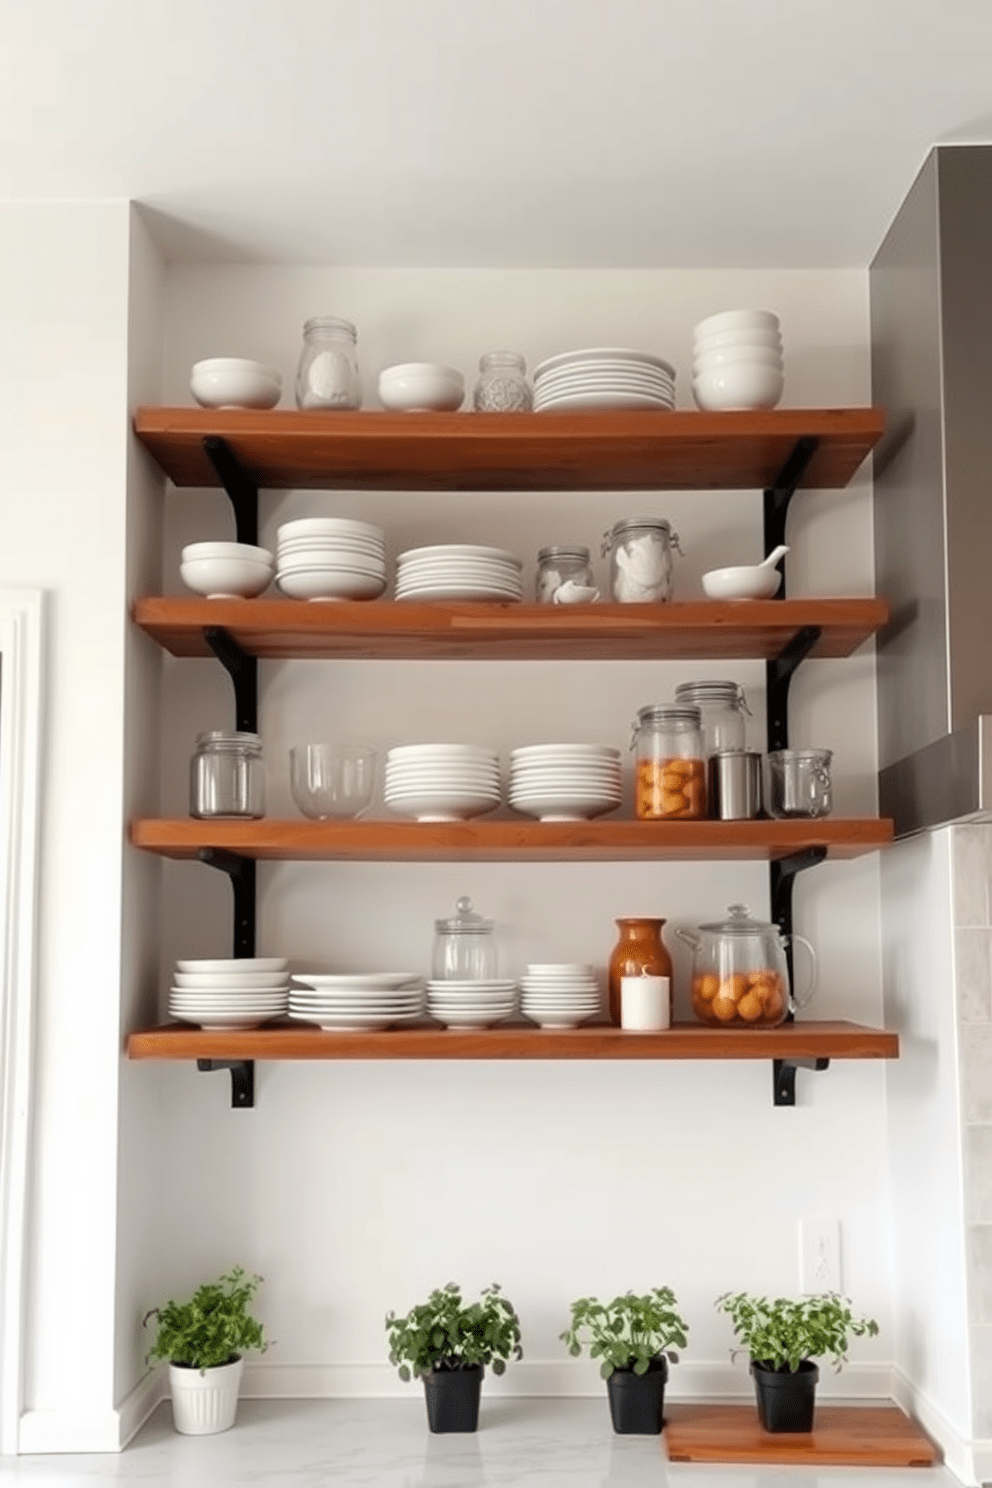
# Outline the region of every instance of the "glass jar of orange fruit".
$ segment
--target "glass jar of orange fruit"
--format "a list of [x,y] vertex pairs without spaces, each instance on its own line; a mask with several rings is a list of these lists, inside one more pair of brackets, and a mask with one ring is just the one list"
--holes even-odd
[[706,817],[706,772],[700,707],[653,704],[639,709],[632,744],[636,751],[635,786],[635,814],[640,820],[698,820]]

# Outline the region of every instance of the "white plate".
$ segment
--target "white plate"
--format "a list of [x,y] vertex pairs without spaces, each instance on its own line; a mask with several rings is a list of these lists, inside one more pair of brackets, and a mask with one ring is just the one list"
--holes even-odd
[[488,993],[513,991],[518,985],[516,979],[481,978],[477,979],[432,979],[425,982],[428,992],[471,992],[484,991]]
[[540,389],[541,398],[564,391],[609,390],[641,390],[655,393],[666,398],[674,397],[675,383],[660,373],[607,370],[600,371],[590,369],[589,371],[571,371],[552,374],[542,381]]
[[381,542],[385,540],[385,531],[376,525],[353,519],[330,517],[292,519],[281,524],[276,529],[277,540],[301,536],[336,534],[350,534]]
[[175,964],[176,970],[180,972],[229,972],[233,970],[253,972],[269,972],[286,971],[288,967],[288,959],[271,957],[239,958],[196,959],[178,959]]
[[406,590],[396,593],[395,597],[398,602],[413,600],[465,601],[511,603],[520,602],[523,593],[515,593],[487,588],[468,588],[461,586],[431,586],[426,588]]
[[192,1012],[174,1015],[178,1021],[198,1026],[205,1031],[238,1030],[256,1029],[281,1014],[271,1014],[267,1016],[250,1015],[242,1016],[237,1015],[225,1016],[214,1014],[195,1015]]
[[448,1012],[444,1013],[431,1013],[430,1015],[450,1030],[460,1030],[465,1031],[495,1026],[511,1015],[512,1011],[504,1014],[492,1013],[488,1014],[481,1012],[476,1014]]
[[368,575],[336,573],[323,570],[311,570],[285,574],[281,572],[276,575],[276,586],[289,598],[310,600],[359,599],[374,599],[382,593],[386,586],[385,578]]
[[522,561],[509,551],[487,546],[451,544],[452,545],[435,545],[408,550],[398,555],[397,564],[403,563],[413,558],[430,558],[434,557],[455,558],[465,557],[497,560],[508,564],[518,569],[522,569]]
[[382,1030],[394,1025],[411,1022],[421,1017],[420,1013],[377,1014],[373,1013],[353,1015],[320,1012],[306,1013],[290,1012],[289,1017],[294,1020],[318,1025],[323,1031],[336,1032],[365,1032]]
[[591,963],[529,963],[526,968],[526,974],[531,977],[583,976],[588,977],[594,975],[594,969]]
[[396,989],[421,980],[420,974],[406,971],[396,972],[359,973],[337,974],[309,973],[292,974],[291,981],[316,989],[346,987],[358,987],[384,989]]
[[609,787],[619,787],[621,783],[621,773],[618,767],[597,769],[591,766],[585,767],[577,766],[549,765],[541,768],[511,767],[511,782],[514,787],[530,787],[550,784],[567,786],[571,784],[602,785]]
[[384,560],[354,556],[323,559],[311,554],[280,556],[276,578],[292,575],[318,573],[336,575],[360,576],[386,579],[386,566]]
[[543,361],[534,369],[533,376],[536,382],[552,369],[601,361],[610,363],[646,365],[660,368],[673,378],[676,374],[675,369],[670,363],[655,355],[634,349],[606,347],[581,349],[558,354]]
[[175,987],[202,990],[213,990],[230,988],[253,989],[267,989],[284,987],[287,983],[288,975],[285,970],[270,972],[246,972],[230,971],[212,973],[208,972],[182,972],[177,970],[174,974]]
[[439,743],[416,743],[394,746],[387,750],[386,761],[424,758],[430,756],[457,758],[461,757],[496,762],[498,758],[498,752],[490,747],[471,744],[443,742]]
[[510,752],[511,759],[536,759],[551,755],[559,755],[563,757],[600,758],[609,758],[619,763],[621,759],[621,752],[617,747],[582,743],[547,743],[514,747]]
[[590,1014],[575,1016],[563,1014],[542,1013],[523,1014],[544,1029],[564,1030],[577,1028],[595,1014]]
[[573,799],[549,797],[518,802],[511,798],[510,805],[523,814],[539,818],[543,822],[576,822],[589,820],[617,809],[619,802],[612,800]]
[[404,763],[400,762],[387,762],[385,773],[386,782],[404,783],[412,779],[421,780],[438,779],[455,781],[497,783],[500,777],[498,768],[482,765],[474,765],[453,760],[442,760],[434,764],[426,761]]
[[648,409],[671,411],[673,405],[658,398],[635,392],[620,393],[607,391],[597,392],[565,394],[540,401],[535,397],[535,411],[578,411],[582,410],[629,411]]

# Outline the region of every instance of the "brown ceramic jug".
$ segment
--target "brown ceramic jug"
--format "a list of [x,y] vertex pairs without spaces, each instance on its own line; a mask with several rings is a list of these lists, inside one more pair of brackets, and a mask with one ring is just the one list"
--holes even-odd
[[608,966],[609,1009],[611,1023],[621,1025],[621,977],[643,974],[668,977],[670,998],[673,975],[672,961],[662,939],[661,930],[666,921],[659,918],[619,918],[615,922],[621,934],[611,954]]

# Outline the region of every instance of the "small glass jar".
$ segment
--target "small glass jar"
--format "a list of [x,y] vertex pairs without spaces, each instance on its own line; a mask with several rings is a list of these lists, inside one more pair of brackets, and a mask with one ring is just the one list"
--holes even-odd
[[525,412],[533,409],[533,393],[526,377],[526,365],[524,357],[518,353],[505,351],[492,351],[481,356],[479,364],[479,376],[473,392],[473,405],[476,412]]
[[594,582],[589,548],[584,546],[548,545],[540,549],[537,556],[536,585],[536,597],[539,603],[554,603],[556,591],[569,581],[581,587],[594,587]]
[[602,556],[610,556],[610,586],[613,599],[617,602],[666,602],[671,599],[673,587],[673,549],[682,554],[679,539],[667,520],[650,517],[622,519],[603,535]]
[[304,344],[297,372],[296,389],[296,404],[301,409],[328,408],[346,410],[359,408],[361,404],[361,388],[357,352],[357,330],[350,321],[334,317],[314,317],[306,321],[303,328]]
[[743,751],[745,747],[745,718],[750,716],[743,689],[734,681],[700,681],[679,684],[675,690],[675,700],[678,705],[696,706],[700,709],[703,731],[704,752],[707,757],[718,752]]
[[493,934],[494,922],[486,919],[473,910],[471,899],[464,895],[456,901],[456,912],[453,917],[436,919],[432,969],[434,980],[491,980],[497,977],[496,943]]
[[700,708],[687,706],[649,705],[639,710],[632,743],[636,748],[635,813],[640,820],[698,820],[706,817],[706,770]]
[[260,735],[255,733],[214,731],[198,735],[190,767],[190,814],[195,818],[261,818],[264,814],[264,765]]

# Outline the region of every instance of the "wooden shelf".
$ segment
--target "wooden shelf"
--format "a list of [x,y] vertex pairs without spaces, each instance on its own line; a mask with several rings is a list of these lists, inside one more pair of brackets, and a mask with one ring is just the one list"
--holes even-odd
[[255,485],[268,488],[426,490],[649,490],[764,489],[774,485],[800,437],[813,436],[819,444],[801,483],[804,489],[846,487],[883,432],[885,419],[880,409],[780,409],[768,412],[667,412],[496,414],[396,414],[360,412],[209,410],[187,407],[138,407],[134,417],[135,434],[176,486],[213,487],[220,482],[202,446],[206,435],[222,436]]
[[761,1428],[754,1405],[676,1403],[666,1406],[663,1442],[670,1462],[690,1462],[879,1467],[930,1467],[939,1459],[933,1444],[908,1415],[894,1405],[836,1405],[817,1401],[812,1433],[767,1433]]
[[203,848],[223,849],[256,860],[304,860],[556,862],[753,860],[770,862],[812,847],[825,847],[829,858],[852,858],[878,850],[893,841],[893,823],[885,818],[827,818],[822,820],[658,822],[623,819],[557,824],[521,819],[479,819],[451,824],[385,820],[314,821],[302,819],[212,820],[140,818],[132,822],[128,833],[133,846],[174,859],[195,859]]
[[740,602],[695,601],[656,605],[599,604],[573,607],[530,604],[366,602],[307,603],[286,599],[224,600],[148,597],[133,602],[134,621],[171,654],[180,657],[213,656],[203,634],[205,627],[221,627],[250,655],[267,659],[312,658],[574,660],[773,659],[779,657],[801,629],[814,626],[822,631],[810,655],[820,658],[847,657],[887,622],[889,611],[885,600],[843,598]]
[[372,1032],[332,1033],[299,1024],[271,1026],[255,1030],[209,1032],[179,1024],[133,1032],[127,1038],[127,1055],[132,1059],[328,1060],[332,1059],[579,1060],[628,1059],[632,1060],[897,1059],[899,1050],[897,1034],[848,1022],[801,1021],[771,1029],[716,1029],[697,1024],[676,1024],[664,1033],[633,1033],[608,1025],[586,1025],[574,1030],[543,1030],[531,1025],[464,1031],[429,1026]]

